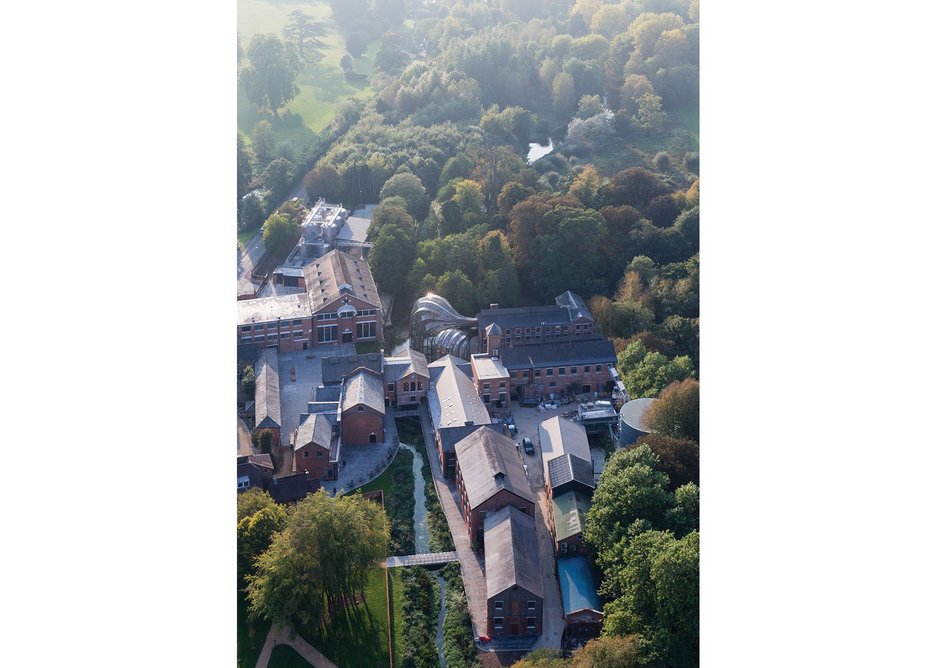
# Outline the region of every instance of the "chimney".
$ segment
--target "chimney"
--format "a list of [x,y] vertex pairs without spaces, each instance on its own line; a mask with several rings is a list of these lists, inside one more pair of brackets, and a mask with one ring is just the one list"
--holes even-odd
[[497,303],[490,303],[490,309],[497,309],[499,308],[499,304]]
[[465,421],[464,426],[472,426],[474,425],[474,421]]

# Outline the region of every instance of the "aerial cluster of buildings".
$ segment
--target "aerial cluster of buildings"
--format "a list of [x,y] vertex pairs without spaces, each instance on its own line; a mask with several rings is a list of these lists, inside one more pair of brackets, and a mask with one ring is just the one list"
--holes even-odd
[[555,304],[535,307],[501,308],[494,303],[471,318],[458,314],[446,300],[436,295],[430,295],[417,301],[413,309],[412,344],[430,357],[452,353],[471,361],[474,381],[484,404],[496,415],[510,411],[512,402],[556,397],[569,394],[612,394],[618,389],[614,343],[595,333],[594,319],[581,297],[568,291],[555,298]]

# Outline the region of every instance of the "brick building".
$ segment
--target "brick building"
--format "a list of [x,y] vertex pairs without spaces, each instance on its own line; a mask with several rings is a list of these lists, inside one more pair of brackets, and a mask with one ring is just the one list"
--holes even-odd
[[311,413],[297,428],[292,439],[293,453],[293,472],[307,472],[311,480],[333,480],[337,477],[340,447],[340,442],[334,417],[324,413]]
[[591,453],[585,429],[580,425],[557,416],[541,422],[538,428],[549,514],[548,525],[554,538],[555,553],[559,556],[583,551],[583,534],[587,514],[591,504],[591,498],[595,488],[595,480]]
[[475,384],[471,377],[472,368],[470,363],[452,355],[447,355],[428,365],[430,385],[426,396],[433,425],[436,445],[444,475],[451,480],[455,477],[456,461],[455,445],[460,440],[482,426],[491,424],[491,418],[478,394]]
[[557,570],[565,621],[564,637],[566,641],[583,641],[600,636],[604,617],[603,606],[597,594],[597,578],[588,560],[580,555],[558,559]]
[[430,383],[429,371],[425,355],[409,348],[404,355],[396,357],[388,357],[384,358],[383,376],[385,387],[384,391],[385,401],[389,406],[415,406],[425,399]]
[[255,423],[254,432],[269,430],[274,434],[274,445],[280,445],[281,413],[277,350],[272,348],[263,350],[255,366]]
[[502,309],[495,304],[479,313],[477,317],[479,332],[479,356],[497,362],[499,392],[503,374],[509,377],[508,386],[515,399],[567,394],[574,384],[580,392],[612,393],[614,385],[610,367],[614,369],[617,360],[613,344],[595,333],[593,317],[580,296],[567,291],[556,298],[556,305]]
[[237,342],[243,346],[252,346],[258,349],[272,347],[284,352],[306,350],[322,344],[340,342],[383,341],[383,313],[377,288],[366,260],[356,258],[341,251],[334,250],[300,268],[293,268],[289,277],[291,286],[303,289],[303,293],[238,301]]
[[345,445],[384,443],[383,423],[385,412],[385,405],[382,378],[380,374],[369,369],[360,368],[343,380],[339,404],[341,441]]
[[260,454],[258,455],[242,455],[237,457],[237,476],[238,480],[237,491],[242,492],[252,488],[266,489],[273,476],[274,468],[270,454]]
[[476,429],[455,445],[456,459],[455,483],[459,496],[459,503],[469,536],[474,546],[479,546],[483,543],[484,519],[488,514],[510,505],[532,518],[534,514],[535,499],[526,475],[520,455],[511,439],[490,428]]
[[554,537],[554,553],[559,557],[584,552],[583,542],[586,517],[591,506],[591,496],[576,490],[569,490],[552,498],[549,506],[551,514],[551,531]]
[[542,631],[543,597],[544,593],[537,537],[533,518],[509,505],[487,515],[484,521],[484,534],[488,635],[493,638],[528,636],[539,636]]

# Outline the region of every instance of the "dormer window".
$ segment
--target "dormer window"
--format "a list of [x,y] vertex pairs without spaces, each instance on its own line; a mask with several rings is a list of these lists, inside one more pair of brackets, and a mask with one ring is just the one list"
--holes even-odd
[[342,293],[353,293],[353,289],[351,285],[347,283],[342,283],[339,287],[339,292]]

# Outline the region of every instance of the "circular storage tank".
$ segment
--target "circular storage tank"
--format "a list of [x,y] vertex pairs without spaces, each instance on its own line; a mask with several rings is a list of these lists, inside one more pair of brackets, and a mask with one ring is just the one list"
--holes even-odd
[[631,445],[641,436],[650,433],[651,429],[645,424],[644,419],[645,412],[656,399],[652,398],[640,398],[625,403],[620,410],[620,420],[619,445],[624,446]]

